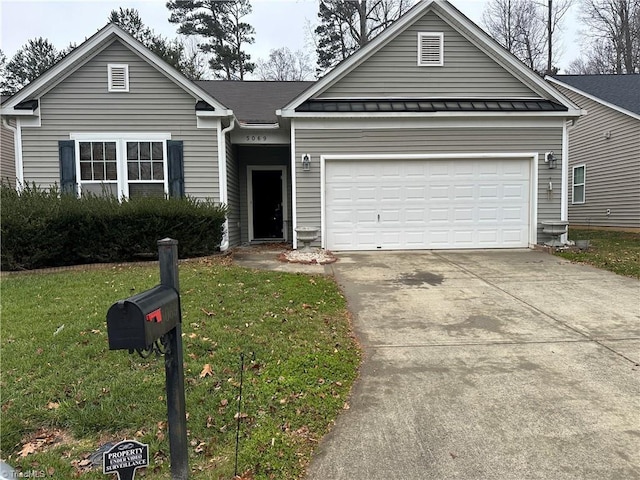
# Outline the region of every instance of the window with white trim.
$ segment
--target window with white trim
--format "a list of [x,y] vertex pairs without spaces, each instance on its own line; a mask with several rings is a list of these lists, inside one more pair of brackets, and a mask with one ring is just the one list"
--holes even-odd
[[444,66],[444,34],[441,32],[418,32],[418,51],[417,62],[418,66]]
[[127,174],[130,197],[150,195],[164,195],[165,163],[164,142],[126,142],[127,158]]
[[573,167],[572,182],[572,204],[581,204],[585,203],[586,175],[586,165],[581,165]]
[[79,164],[80,180],[84,187],[81,191],[97,194],[110,194],[117,195],[117,167],[116,142],[79,142]]
[[121,134],[121,136],[113,136],[97,134],[72,134],[71,138],[76,140],[76,155],[79,195],[90,193],[101,195],[111,194],[120,198],[133,198],[141,196],[163,196],[168,194],[167,151],[166,141],[171,138],[169,134]]
[[129,66],[126,64],[108,64],[108,92],[129,92]]

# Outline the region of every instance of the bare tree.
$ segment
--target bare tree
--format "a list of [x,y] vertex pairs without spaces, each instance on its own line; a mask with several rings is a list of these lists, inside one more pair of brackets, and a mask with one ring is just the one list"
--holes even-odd
[[552,73],[556,70],[553,64],[554,54],[557,50],[553,42],[554,34],[560,29],[561,21],[571,5],[571,0],[548,0],[547,4],[526,0],[490,0],[483,13],[483,22],[489,34],[530,68],[539,73]]
[[320,0],[318,16],[320,22],[315,30],[318,73],[324,73],[370,41],[399,18],[414,4],[416,0]]
[[583,55],[571,62],[565,70],[566,74],[578,75],[599,74],[615,74],[615,54],[610,43],[601,39],[590,42],[589,50],[587,54]]
[[604,73],[625,74],[640,73],[640,0],[582,0],[582,20],[589,28],[589,35],[584,37],[584,45],[587,51],[582,57],[575,61],[570,68],[579,71],[581,66],[586,73]]
[[313,76],[313,68],[308,55],[300,50],[293,52],[287,47],[275,49],[271,49],[268,60],[257,60],[257,73],[260,80],[275,81],[301,81],[309,79]]

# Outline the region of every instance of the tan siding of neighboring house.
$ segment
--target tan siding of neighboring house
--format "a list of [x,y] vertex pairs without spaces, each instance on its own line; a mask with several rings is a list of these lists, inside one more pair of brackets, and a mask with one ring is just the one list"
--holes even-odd
[[[582,108],[587,110],[587,115],[580,118],[574,127],[569,130],[569,219],[571,224],[597,227],[640,228],[640,120],[627,115],[562,87],[557,88]],[[585,204],[573,204],[572,191],[572,167],[584,164],[586,167]],[[607,217],[606,210],[610,209],[611,214]],[[611,135],[607,139],[607,131]]]
[[[14,141],[14,133],[9,129],[0,123],[0,178],[3,183],[7,182],[11,187],[15,188],[16,184],[15,150]],[[8,120],[10,126],[15,126],[15,122],[12,118]]]
[[[69,133],[94,132],[145,132],[170,133],[172,140],[183,140],[184,146],[185,194],[196,197],[219,199],[217,129],[198,129],[196,125],[195,105],[196,99],[119,41],[115,41],[46,94],[40,99],[41,127],[22,128],[23,156],[25,181],[33,181],[44,186],[59,183],[58,141],[69,139]],[[108,63],[124,63],[129,65],[130,92],[107,92],[107,67]]]
[[[315,163],[309,173],[296,169],[297,203],[297,225],[321,226],[321,178],[319,160],[321,155],[381,154],[496,153],[539,153],[538,193],[538,242],[549,240],[542,232],[540,222],[560,219],[561,187],[561,167],[550,171],[544,162],[544,152],[549,151],[562,152],[562,128],[442,128],[424,129],[410,128],[353,130],[349,129],[304,129],[302,120],[297,120],[295,134],[295,159],[304,154],[310,154]],[[550,194],[546,187],[550,180],[557,186]],[[557,155],[559,162],[563,160]]]
[[[362,97],[449,97],[480,98],[539,97],[535,93],[469,41],[433,12],[429,12],[411,26],[322,93],[319,98]],[[417,42],[419,32],[444,32],[444,66],[440,67],[417,66]]]

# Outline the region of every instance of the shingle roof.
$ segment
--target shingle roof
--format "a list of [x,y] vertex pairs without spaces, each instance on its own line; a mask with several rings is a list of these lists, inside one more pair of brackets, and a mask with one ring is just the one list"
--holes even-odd
[[552,77],[555,79],[585,93],[634,113],[640,114],[640,74],[629,74],[627,75],[557,75]]
[[226,107],[232,110],[239,121],[247,123],[274,123],[278,121],[275,111],[281,108],[315,82],[307,81],[290,81],[286,82],[266,81],[205,81],[194,82]]
[[487,112],[559,111],[568,111],[567,107],[548,100],[471,99],[370,99],[350,100],[335,99],[333,100],[308,100],[296,108],[296,112],[363,112],[367,113],[378,112]]

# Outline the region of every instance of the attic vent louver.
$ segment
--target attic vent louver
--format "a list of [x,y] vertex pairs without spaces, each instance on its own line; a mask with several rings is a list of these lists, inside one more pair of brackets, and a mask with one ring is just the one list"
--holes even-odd
[[420,32],[418,35],[418,66],[444,66],[444,50],[443,33],[439,32]]
[[108,92],[129,92],[129,79],[128,64],[108,64]]

